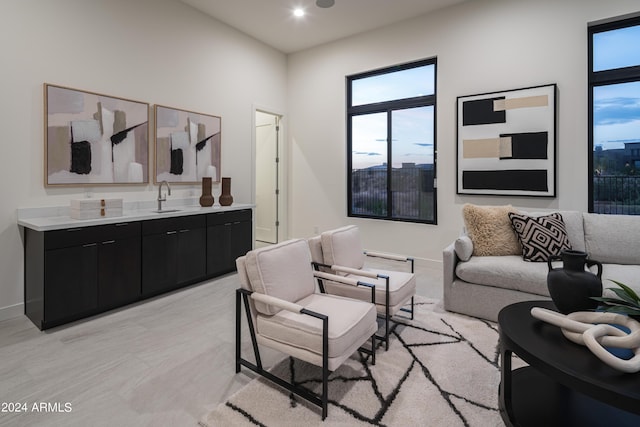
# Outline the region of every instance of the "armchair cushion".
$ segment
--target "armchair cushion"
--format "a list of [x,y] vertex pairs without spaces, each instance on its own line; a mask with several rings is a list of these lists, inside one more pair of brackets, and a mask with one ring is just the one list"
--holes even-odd
[[[343,356],[355,343],[361,343],[367,340],[376,330],[376,312],[374,306],[368,303],[326,294],[312,294],[297,302],[309,310],[324,314],[329,317],[328,328],[328,358]],[[284,310],[272,316],[259,315],[257,321],[257,330],[259,335],[289,346],[320,354],[322,353],[322,320],[313,317]]]
[[[311,264],[311,258],[307,242],[302,239],[294,239],[279,245],[269,246],[251,251],[246,255],[245,264],[248,278],[253,291],[295,303],[311,294],[315,291],[315,281]],[[255,301],[256,310],[262,314],[273,315],[279,312],[279,308],[261,302]]]
[[[389,305],[391,314],[393,314],[408,300],[415,294],[416,287],[415,276],[413,273],[396,271],[391,272],[384,270],[368,269],[366,271],[385,275],[389,275]],[[326,281],[324,283],[326,291],[331,294],[357,299],[365,301],[370,301],[371,291],[369,287],[356,287],[341,285],[334,282]],[[354,274],[348,274],[346,277],[358,280],[375,285],[376,290],[375,294],[377,310],[381,313],[385,313],[386,280],[381,278],[375,279],[364,277],[360,277]]]
[[365,257],[357,226],[351,225],[321,233],[321,241],[324,263],[330,265],[339,265],[359,269],[363,268],[365,261]]

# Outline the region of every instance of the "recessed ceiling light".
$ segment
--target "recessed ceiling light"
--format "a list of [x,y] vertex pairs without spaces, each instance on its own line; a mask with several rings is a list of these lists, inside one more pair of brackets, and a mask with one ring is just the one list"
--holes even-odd
[[303,9],[301,8],[296,8],[293,12],[294,16],[299,17],[305,16],[304,15],[305,13]]
[[316,5],[319,7],[323,8],[327,8],[331,7],[335,4],[335,0],[316,0]]

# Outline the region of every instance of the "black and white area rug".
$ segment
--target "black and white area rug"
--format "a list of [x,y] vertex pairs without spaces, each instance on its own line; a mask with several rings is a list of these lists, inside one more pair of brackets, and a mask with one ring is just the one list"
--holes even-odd
[[[444,311],[437,301],[416,297],[416,311],[414,321],[397,314],[388,352],[382,346],[378,348],[376,366],[371,365],[364,354],[356,353],[330,376],[328,417],[322,422],[319,409],[262,378],[255,379],[203,418],[200,424],[207,427],[248,426],[288,427],[299,426],[404,426],[504,426],[498,410],[499,358],[497,324]],[[320,388],[321,368],[287,357],[271,370],[276,374],[317,392]]]

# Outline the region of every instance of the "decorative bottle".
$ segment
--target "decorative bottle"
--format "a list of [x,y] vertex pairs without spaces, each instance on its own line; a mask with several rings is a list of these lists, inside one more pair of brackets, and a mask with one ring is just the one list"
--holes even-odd
[[222,177],[222,193],[219,198],[219,202],[221,206],[230,206],[233,202],[233,198],[230,193],[231,181],[231,177]]
[[202,177],[202,194],[199,200],[201,206],[206,207],[211,207],[214,203],[214,198],[212,195],[212,177]]

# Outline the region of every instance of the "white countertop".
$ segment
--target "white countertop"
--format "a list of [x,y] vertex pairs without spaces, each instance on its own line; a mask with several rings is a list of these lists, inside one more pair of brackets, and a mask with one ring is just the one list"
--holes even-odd
[[45,231],[119,223],[125,222],[185,216],[203,214],[254,208],[252,204],[235,204],[224,207],[216,204],[210,207],[202,207],[198,205],[165,204],[162,210],[173,211],[160,213],[154,212],[157,207],[140,206],[136,204],[128,208],[126,202],[122,216],[109,217],[81,220],[71,218],[68,213],[68,207],[26,208],[18,209],[18,225],[37,231]]

